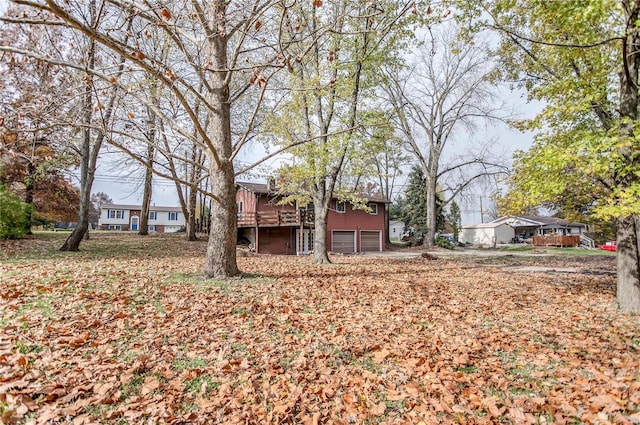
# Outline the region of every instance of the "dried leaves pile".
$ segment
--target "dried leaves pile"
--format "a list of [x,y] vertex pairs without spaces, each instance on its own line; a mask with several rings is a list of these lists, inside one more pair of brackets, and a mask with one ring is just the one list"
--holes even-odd
[[615,278],[611,275],[518,273],[494,266],[478,266],[453,260],[338,258],[331,266],[312,266],[309,258],[256,256],[238,259],[247,278],[211,282],[200,277],[205,243],[188,243],[172,237],[147,238],[99,236],[85,244],[81,253],[56,253],[60,239],[6,247],[0,267],[0,419],[6,423],[231,423],[577,423],[640,423],[640,317],[620,315],[613,306]]

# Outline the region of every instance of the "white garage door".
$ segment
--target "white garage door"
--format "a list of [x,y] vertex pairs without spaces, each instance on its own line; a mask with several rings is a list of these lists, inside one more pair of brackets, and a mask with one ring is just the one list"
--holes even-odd
[[332,251],[342,253],[355,253],[355,231],[332,231]]
[[361,231],[360,236],[361,244],[360,244],[362,252],[377,252],[381,251],[381,231]]

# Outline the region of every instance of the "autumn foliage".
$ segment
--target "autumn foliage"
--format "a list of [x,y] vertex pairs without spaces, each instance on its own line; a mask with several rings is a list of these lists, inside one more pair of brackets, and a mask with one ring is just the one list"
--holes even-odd
[[[204,280],[200,271],[206,243],[188,243],[174,237],[139,237],[100,234],[87,241],[81,253],[56,252],[59,236],[1,243],[0,272],[0,412],[3,422],[42,423],[246,423],[358,424],[365,423],[631,423],[640,421],[640,317],[622,315],[613,308],[614,294],[613,257],[586,257],[569,260],[552,257],[508,257],[484,259],[466,256],[464,260],[384,259],[355,256],[334,257],[331,266],[314,266],[307,257],[247,256],[238,260],[245,277],[226,281]],[[555,273],[531,273],[512,266],[542,264],[557,268]],[[570,260],[575,273],[563,271]]]
[[5,185],[14,194],[32,205],[37,217],[47,220],[58,221],[76,221],[80,200],[78,189],[65,178],[63,170],[56,165],[54,149],[43,141],[34,142],[18,137],[17,133],[0,131],[0,183]]

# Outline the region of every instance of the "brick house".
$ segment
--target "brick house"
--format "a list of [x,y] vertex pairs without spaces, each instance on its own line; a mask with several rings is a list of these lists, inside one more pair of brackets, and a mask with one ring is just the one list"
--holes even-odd
[[[100,208],[100,216],[98,225],[98,229],[105,230],[138,231],[140,223],[141,205],[103,204]],[[149,232],[166,233],[178,232],[185,225],[185,217],[180,207],[169,207],[151,206],[149,210],[148,229]]]
[[[248,240],[258,253],[281,254],[307,254],[313,250],[314,234],[313,223],[314,217],[312,204],[307,206],[291,205],[279,205],[280,198],[269,184],[237,183],[236,199],[238,210],[238,239]],[[386,228],[385,219],[386,200],[370,198],[368,202],[369,211],[355,209],[347,202],[341,202],[337,199],[332,200],[327,219],[327,250],[331,252],[347,253],[381,251],[384,246]]]

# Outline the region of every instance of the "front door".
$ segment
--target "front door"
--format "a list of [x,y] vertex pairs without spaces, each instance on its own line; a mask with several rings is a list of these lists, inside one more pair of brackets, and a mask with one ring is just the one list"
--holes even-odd
[[138,230],[139,222],[139,217],[137,216],[132,216],[131,219],[131,230],[134,231]]
[[296,229],[296,255],[306,255],[310,254],[313,250],[313,246],[314,240],[313,241],[314,234],[312,230],[308,229],[303,229],[301,234],[301,229]]

